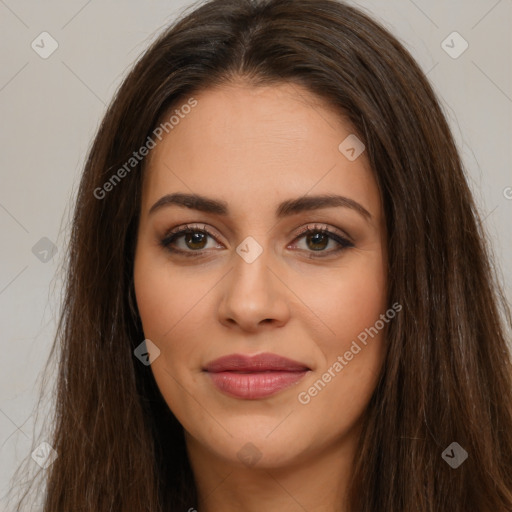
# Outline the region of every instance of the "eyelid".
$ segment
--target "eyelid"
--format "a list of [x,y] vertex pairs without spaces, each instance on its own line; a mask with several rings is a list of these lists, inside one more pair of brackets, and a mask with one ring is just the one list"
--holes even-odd
[[[295,241],[297,238],[310,231],[324,231],[336,234],[350,242],[355,243],[354,239],[346,232],[332,226],[320,225],[317,223],[309,223],[299,228],[293,235]],[[211,231],[207,225],[202,223],[191,224],[186,224],[182,226],[178,226],[167,231],[166,232],[163,238],[165,240],[176,234],[189,230],[203,231],[215,239],[219,238],[221,236]]]
[[295,236],[295,240],[300,237],[304,234],[310,231],[315,231],[324,232],[335,235],[353,244],[355,243],[354,239],[346,232],[332,226],[324,225],[319,225],[316,223],[311,224],[311,223],[299,228],[298,232]]
[[[316,223],[310,223],[301,227],[295,233],[291,244],[295,243],[309,233],[322,233],[327,235],[329,239],[338,244],[338,248],[334,250],[326,251],[305,251],[311,254],[310,258],[320,258],[339,253],[348,248],[355,247],[354,242],[351,236],[337,228],[327,225],[319,225]],[[208,249],[192,250],[170,249],[171,244],[175,239],[180,238],[189,232],[201,232],[211,237],[218,243],[223,243],[218,241],[219,236],[212,232],[206,224],[187,224],[173,228],[165,233],[163,238],[159,241],[160,245],[169,251],[175,254],[187,256],[201,256],[203,253],[211,251]],[[314,252],[318,252],[318,256],[313,256]]]
[[206,224],[186,224],[184,225],[178,226],[167,231],[166,232],[160,242],[165,246],[168,240],[170,244],[170,239],[175,235],[181,235],[186,234],[187,231],[192,231],[203,232],[207,234],[214,239],[219,243],[217,239],[221,237],[212,231]]

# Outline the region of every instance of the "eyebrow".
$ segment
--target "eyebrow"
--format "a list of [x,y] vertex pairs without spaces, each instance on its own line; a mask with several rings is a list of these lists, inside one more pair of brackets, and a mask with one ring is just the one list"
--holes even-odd
[[[276,213],[276,218],[284,218],[301,212],[333,207],[343,207],[352,209],[368,220],[372,219],[370,212],[357,202],[344,196],[327,194],[326,195],[308,196],[287,200],[279,204]],[[223,216],[229,216],[229,208],[225,201],[210,198],[196,194],[180,193],[172,193],[164,196],[154,203],[149,212],[149,216],[162,208],[174,205],[177,206]]]

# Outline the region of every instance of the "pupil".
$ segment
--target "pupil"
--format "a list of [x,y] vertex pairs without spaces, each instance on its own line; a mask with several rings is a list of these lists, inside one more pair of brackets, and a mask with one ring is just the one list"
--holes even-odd
[[191,245],[197,244],[201,244],[201,242],[204,242],[204,237],[206,236],[202,233],[189,233],[186,239],[187,244],[191,243]]
[[[322,233],[315,233],[317,234],[307,236],[307,240],[313,244],[312,250],[320,250],[325,248],[328,241],[326,235]],[[191,245],[200,244],[204,241],[205,236],[203,233],[199,233],[189,233],[186,239],[186,243]]]
[[316,233],[318,234],[310,235],[307,237],[309,241],[313,240],[313,244],[317,246],[320,242],[320,247],[316,248],[317,249],[313,248],[313,250],[320,250],[324,248],[325,248],[326,244],[318,241],[318,238],[323,239],[323,240],[328,242],[326,235],[322,233]]

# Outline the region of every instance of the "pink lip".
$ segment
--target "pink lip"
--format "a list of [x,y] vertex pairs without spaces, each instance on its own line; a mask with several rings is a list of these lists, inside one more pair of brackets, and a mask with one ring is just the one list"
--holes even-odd
[[298,382],[310,369],[304,364],[271,353],[264,353],[254,356],[248,356],[237,354],[222,357],[211,362],[204,368],[212,380],[213,384],[221,391],[231,396],[246,399],[257,399],[270,396]]

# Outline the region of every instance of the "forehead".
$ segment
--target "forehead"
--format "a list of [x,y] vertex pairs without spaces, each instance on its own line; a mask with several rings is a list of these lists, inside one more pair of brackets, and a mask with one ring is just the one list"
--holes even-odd
[[348,136],[354,136],[352,127],[327,103],[299,85],[286,83],[273,86],[257,87],[244,84],[234,84],[204,90],[191,96],[197,102],[192,109],[182,107],[191,99],[187,97],[173,107],[175,124],[151,152],[144,182],[143,207],[148,208],[163,194],[179,191],[223,198],[230,204],[258,208],[279,198],[302,196],[308,193],[342,193],[366,204],[379,202],[375,180],[364,153],[354,161],[350,161],[338,148]]

